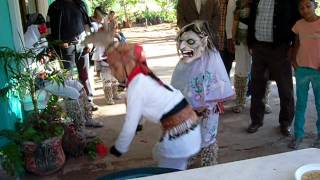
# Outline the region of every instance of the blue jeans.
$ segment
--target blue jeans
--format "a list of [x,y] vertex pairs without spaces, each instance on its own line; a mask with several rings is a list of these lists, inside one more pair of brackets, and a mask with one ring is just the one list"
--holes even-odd
[[316,123],[317,127],[318,135],[320,135],[320,119],[319,121],[320,115],[320,71],[311,68],[301,67],[300,67],[295,70],[296,82],[296,94],[297,98],[296,105],[295,117],[294,128],[294,133],[296,138],[303,138],[304,134],[305,114],[305,112],[307,105],[309,86],[311,82],[312,86],[315,98],[315,102],[317,113],[318,118]]

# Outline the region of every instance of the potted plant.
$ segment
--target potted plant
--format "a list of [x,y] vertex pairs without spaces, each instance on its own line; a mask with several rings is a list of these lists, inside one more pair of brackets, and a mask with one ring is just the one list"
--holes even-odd
[[65,77],[65,73],[55,67],[51,60],[54,58],[49,52],[47,48],[37,48],[27,49],[21,52],[16,52],[7,48],[0,48],[0,63],[4,68],[7,76],[9,80],[6,86],[0,89],[0,97],[6,97],[8,93],[13,94],[23,101],[28,94],[31,98],[33,109],[26,118],[23,123],[16,123],[16,130],[4,130],[0,131],[0,135],[11,141],[0,149],[0,158],[3,169],[10,175],[17,176],[21,176],[26,169],[31,172],[41,175],[49,174],[61,168],[65,161],[65,156],[61,144],[61,140],[63,133],[63,127],[61,123],[64,114],[61,109],[57,104],[57,98],[51,98],[47,106],[44,110],[39,110],[39,91],[45,83],[54,81],[62,86]]

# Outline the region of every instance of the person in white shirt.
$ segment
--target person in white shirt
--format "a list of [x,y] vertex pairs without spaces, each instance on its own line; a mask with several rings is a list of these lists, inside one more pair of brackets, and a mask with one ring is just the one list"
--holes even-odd
[[199,152],[201,144],[201,135],[197,116],[180,91],[170,86],[163,84],[161,80],[152,73],[146,64],[146,60],[142,47],[137,44],[118,44],[112,45],[112,49],[107,52],[109,66],[112,73],[119,82],[127,84],[127,112],[121,132],[116,141],[115,145],[110,149],[110,153],[118,157],[127,152],[136,132],[137,127],[142,117],[154,123],[161,124],[163,132],[160,140],[155,146],[153,150],[153,156],[158,162],[159,167],[170,168],[182,170],[187,168],[189,158],[193,156]]
[[[248,27],[250,11],[252,0],[229,0],[227,8],[226,25],[226,33],[228,41],[230,42],[229,51],[235,51],[235,63],[236,61],[234,80],[234,86],[236,93],[236,97],[235,106],[231,109],[235,113],[240,113],[244,110],[246,101],[247,86],[248,78],[251,68],[252,57],[249,51],[247,43],[247,39]],[[268,103],[271,85],[269,80],[267,87],[264,100],[265,104],[265,113],[272,113],[272,108]]]
[[[112,76],[111,71],[107,62],[107,57],[105,53],[105,47],[101,45],[95,45],[95,50],[93,54],[92,59],[95,63],[95,66],[97,73],[101,79],[103,83],[103,89],[106,101],[107,104],[110,105],[115,104],[114,99],[119,99],[118,90],[118,83],[116,79]],[[94,14],[93,18],[98,27],[97,31],[102,32],[102,31],[107,32],[109,32],[109,26],[108,17],[107,13],[104,12],[101,6],[95,8]]]
[[178,34],[177,41],[177,46],[179,54],[182,56],[173,73],[171,83],[174,87],[180,90],[191,104],[193,108],[200,116],[201,121],[202,149],[200,154],[201,158],[201,166],[209,166],[217,164],[218,148],[216,140],[218,127],[219,113],[222,113],[223,106],[221,102],[223,102],[229,99],[234,95],[228,75],[224,66],[218,50],[215,47],[210,36],[210,27],[207,21],[195,21],[183,27]]

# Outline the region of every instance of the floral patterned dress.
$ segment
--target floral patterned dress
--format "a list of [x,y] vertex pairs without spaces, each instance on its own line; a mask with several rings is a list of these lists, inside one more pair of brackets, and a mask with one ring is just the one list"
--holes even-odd
[[200,58],[190,63],[185,63],[180,61],[176,67],[173,73],[171,84],[176,88],[180,90],[195,110],[200,111],[206,110],[206,113],[201,114],[202,122],[201,126],[202,138],[202,147],[206,147],[216,142],[216,138],[218,125],[219,111],[217,108],[217,103],[225,101],[229,99],[234,96],[234,92],[231,85],[230,80],[227,74],[221,58],[219,52],[216,50],[207,50]]

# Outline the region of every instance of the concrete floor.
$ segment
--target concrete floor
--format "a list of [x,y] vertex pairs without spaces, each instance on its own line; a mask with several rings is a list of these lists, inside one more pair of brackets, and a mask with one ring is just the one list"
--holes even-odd
[[[272,83],[272,94],[270,100],[270,104],[273,109],[273,113],[265,115],[264,125],[256,134],[248,134],[245,131],[250,122],[249,109],[250,106],[249,101],[245,110],[242,114],[234,114],[231,110],[233,102],[226,103],[226,110],[225,114],[221,115],[218,139],[219,149],[219,162],[222,163],[257,157],[267,155],[290,151],[287,147],[290,138],[283,137],[279,132],[278,125],[279,104],[280,104],[276,85]],[[160,132],[160,126],[154,124],[146,123],[143,131],[136,135],[128,153],[119,158],[109,155],[103,159],[99,159],[92,161],[86,157],[82,157],[75,159],[69,159],[63,169],[51,176],[38,178],[29,174],[26,179],[94,179],[105,174],[131,168],[154,166],[156,164],[152,159],[151,151],[153,146],[159,138]],[[171,24],[164,24],[159,26],[149,26],[148,29],[144,28],[124,29],[125,34],[131,42],[140,42],[144,47],[148,59],[148,63],[152,70],[165,82],[169,82],[174,68],[178,60],[175,43],[176,30]],[[96,81],[94,102],[100,107],[98,111],[94,113],[95,118],[105,124],[104,128],[94,129],[99,135],[105,144],[109,147],[113,145],[120,131],[125,113],[125,107],[123,99],[118,101],[115,105],[106,105],[102,91],[101,82]],[[316,131],[315,124],[317,116],[314,104],[314,98],[311,90],[309,94],[308,109],[306,115],[306,137],[303,143],[303,148],[309,147],[316,136]]]

